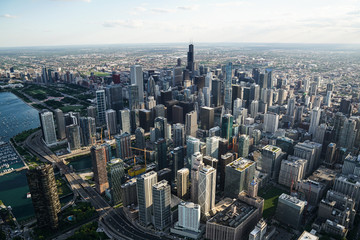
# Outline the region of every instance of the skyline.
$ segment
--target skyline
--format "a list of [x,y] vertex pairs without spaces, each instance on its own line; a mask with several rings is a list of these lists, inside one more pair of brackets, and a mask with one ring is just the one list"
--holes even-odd
[[360,30],[360,1],[355,0],[337,1],[304,1],[296,3],[279,0],[270,3],[262,0],[252,1],[228,1],[224,2],[197,0],[177,1],[146,1],[118,2],[114,0],[101,1],[97,0],[35,0],[31,1],[17,0],[11,1],[5,0],[0,2],[0,27],[4,33],[0,41],[0,47],[63,46],[72,45],[143,44],[152,44],[192,42],[215,43],[289,43],[334,44],[359,44]]

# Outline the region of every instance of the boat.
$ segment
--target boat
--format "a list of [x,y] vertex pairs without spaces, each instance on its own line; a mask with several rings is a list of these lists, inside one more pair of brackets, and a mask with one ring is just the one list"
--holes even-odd
[[28,199],[31,198],[31,193],[29,191],[26,196]]

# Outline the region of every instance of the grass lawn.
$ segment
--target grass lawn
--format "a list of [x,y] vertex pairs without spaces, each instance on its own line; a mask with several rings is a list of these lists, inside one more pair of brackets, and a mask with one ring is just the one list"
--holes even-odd
[[[94,72],[94,75],[100,77],[108,76],[112,74],[104,72],[103,72]],[[91,72],[85,72],[84,74],[88,76],[92,75],[91,74]]]
[[269,188],[261,189],[258,195],[263,198],[264,198],[265,202],[264,203],[263,217],[266,219],[273,216],[275,213],[275,212],[277,205],[279,196],[283,193],[284,193],[284,190],[275,187],[271,187]]
[[72,111],[79,112],[85,107],[81,106],[64,106],[59,108],[65,113]]

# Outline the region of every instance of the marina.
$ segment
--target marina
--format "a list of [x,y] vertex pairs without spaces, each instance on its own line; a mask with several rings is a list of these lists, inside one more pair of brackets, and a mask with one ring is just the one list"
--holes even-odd
[[24,166],[24,164],[20,157],[15,150],[13,146],[9,143],[4,142],[0,142],[0,175],[7,173],[9,173],[19,168],[25,167]]

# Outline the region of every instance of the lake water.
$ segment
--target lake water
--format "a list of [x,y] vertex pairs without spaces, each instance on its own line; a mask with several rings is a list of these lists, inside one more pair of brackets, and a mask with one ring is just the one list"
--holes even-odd
[[[10,138],[26,130],[39,127],[40,126],[38,114],[37,110],[29,106],[16,96],[14,94],[7,92],[0,92],[0,141],[9,141]],[[26,170],[19,172],[14,172],[0,177],[0,198],[6,206],[10,205],[16,218],[20,221],[34,216],[34,212],[31,199],[27,199],[26,195],[29,190],[26,177]]]
[[16,96],[14,94],[7,92],[0,92],[0,140],[5,141],[9,141],[11,137],[12,137],[26,130],[36,128],[40,126],[39,118],[37,110],[29,106]]

